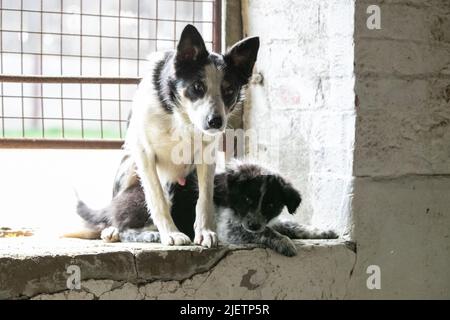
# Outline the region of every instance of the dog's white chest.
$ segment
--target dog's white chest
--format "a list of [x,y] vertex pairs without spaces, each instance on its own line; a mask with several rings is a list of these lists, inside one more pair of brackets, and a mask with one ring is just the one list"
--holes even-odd
[[165,145],[157,144],[153,145],[156,156],[156,163],[159,176],[163,181],[172,182],[182,182],[182,179],[186,177],[195,167],[195,165],[201,163],[202,159],[202,153],[203,147],[202,143],[196,144],[195,141],[188,136],[184,136],[177,139],[170,137]]

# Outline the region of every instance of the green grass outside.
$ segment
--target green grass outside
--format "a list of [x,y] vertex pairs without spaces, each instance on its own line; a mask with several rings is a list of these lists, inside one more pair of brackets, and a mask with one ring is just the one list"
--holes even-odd
[[[100,130],[86,129],[84,131],[84,136],[82,136],[81,129],[65,129],[64,134],[64,138],[61,128],[45,128],[43,137],[42,130],[38,129],[26,129],[24,133],[20,130],[5,130],[3,138],[41,138],[56,139],[60,138],[77,139],[85,138],[88,139],[121,139],[119,130],[103,129],[103,138]],[[124,137],[124,132],[122,132],[122,136]],[[2,133],[0,130],[0,137]]]

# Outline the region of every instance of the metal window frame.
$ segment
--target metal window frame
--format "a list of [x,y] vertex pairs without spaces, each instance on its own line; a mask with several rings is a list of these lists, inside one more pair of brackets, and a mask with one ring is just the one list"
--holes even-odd
[[[37,139],[31,138],[0,138],[0,149],[16,148],[31,149],[119,149],[122,147],[124,140],[92,139],[70,139],[66,138],[56,139],[41,138]],[[31,83],[46,84],[50,83],[57,84],[120,84],[139,84],[142,78],[136,77],[114,77],[66,76],[50,76],[28,75],[8,75],[0,74],[0,83]],[[222,0],[213,0],[213,16],[212,20],[213,28],[212,41],[213,51],[217,52],[221,52],[221,44],[222,32],[221,28],[222,12]],[[83,101],[82,96],[79,101]]]

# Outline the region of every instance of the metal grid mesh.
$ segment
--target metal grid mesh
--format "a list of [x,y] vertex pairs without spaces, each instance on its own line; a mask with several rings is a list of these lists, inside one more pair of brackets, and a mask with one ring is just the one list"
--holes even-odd
[[[100,141],[108,139],[121,140],[124,136],[127,118],[136,85],[145,71],[146,56],[153,51],[173,49],[186,23],[193,23],[203,35],[208,48],[218,50],[220,42],[220,1],[204,0],[0,0],[0,81],[0,143],[10,138],[55,139],[95,139]],[[40,77],[24,77],[31,74]]]

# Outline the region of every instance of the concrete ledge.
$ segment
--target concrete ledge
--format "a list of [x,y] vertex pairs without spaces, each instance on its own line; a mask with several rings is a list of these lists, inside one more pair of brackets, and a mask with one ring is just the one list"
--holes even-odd
[[[352,245],[342,240],[309,240],[297,241],[298,256],[293,258],[283,257],[269,250],[253,246],[231,246],[208,249],[194,246],[178,247],[166,247],[156,244],[139,244],[121,243],[109,244],[94,240],[62,239],[50,241],[43,241],[34,237],[20,238],[0,239],[0,299],[32,298],[37,299],[147,299],[202,298],[206,299],[279,298],[343,298],[346,293],[346,285],[355,262],[355,254]],[[71,265],[79,266],[81,275],[81,290],[69,290],[66,283],[69,276],[66,269]]]

